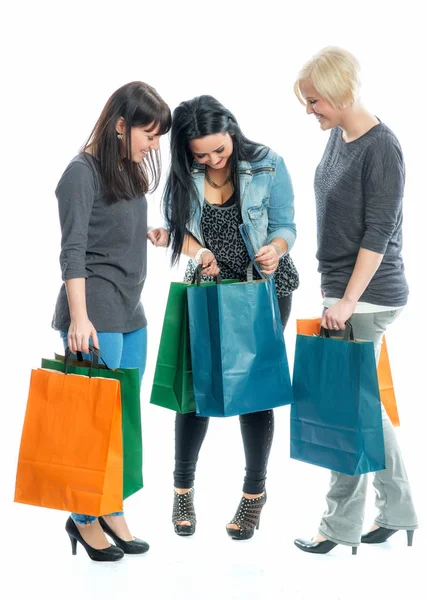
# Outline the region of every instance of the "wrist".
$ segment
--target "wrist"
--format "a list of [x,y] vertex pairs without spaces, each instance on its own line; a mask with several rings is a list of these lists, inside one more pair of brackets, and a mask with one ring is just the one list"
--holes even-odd
[[209,251],[207,248],[201,247],[197,252],[195,256],[195,260],[199,263],[201,257],[203,253]]
[[345,294],[342,299],[342,301],[349,305],[354,307],[356,305],[357,301],[356,299],[352,297]]
[[79,312],[70,312],[70,319],[72,322],[83,321],[87,321],[89,320],[88,316],[86,312],[83,313]]
[[278,244],[272,242],[268,244],[268,245],[275,249],[279,258],[282,256],[282,252]]

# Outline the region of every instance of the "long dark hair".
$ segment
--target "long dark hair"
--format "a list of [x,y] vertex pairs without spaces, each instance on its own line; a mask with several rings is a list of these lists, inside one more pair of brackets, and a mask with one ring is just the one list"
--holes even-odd
[[[122,199],[130,199],[156,189],[160,180],[161,168],[161,159],[159,151],[151,151],[143,161],[136,163],[132,160],[131,149],[131,128],[151,126],[149,131],[153,131],[158,126],[160,135],[167,133],[171,126],[171,113],[169,107],[159,95],[156,90],[146,83],[136,81],[124,85],[114,92],[107,102],[87,141],[80,151],[84,152],[90,146],[91,153],[99,162],[99,168],[107,200],[111,202],[116,202]],[[121,117],[125,123],[126,155],[124,160],[121,154],[121,143],[117,137],[116,124]]]
[[239,161],[254,161],[259,160],[267,154],[269,149],[262,145],[251,141],[244,136],[233,114],[212,96],[204,95],[181,103],[173,112],[171,132],[171,164],[163,196],[163,207],[170,234],[170,242],[172,249],[172,265],[178,262],[182,249],[188,225],[193,215],[194,201],[197,197],[197,191],[191,173],[191,169],[194,159],[189,146],[189,141],[217,133],[228,133],[232,136],[233,144],[233,151],[230,160],[230,171],[237,203],[240,205]]

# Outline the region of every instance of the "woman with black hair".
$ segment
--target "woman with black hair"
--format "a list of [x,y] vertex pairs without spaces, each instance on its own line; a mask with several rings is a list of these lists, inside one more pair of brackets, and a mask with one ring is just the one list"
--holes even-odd
[[[283,159],[270,149],[247,139],[243,134],[233,114],[211,96],[201,96],[181,104],[174,110],[171,133],[171,166],[164,194],[166,229],[160,228],[150,232],[149,237],[157,247],[171,244],[173,265],[183,253],[190,257],[184,280],[190,282],[198,264],[203,265],[203,280],[209,280],[220,272],[223,278],[245,280],[248,263],[255,259],[258,271],[256,278],[274,276],[284,328],[290,315],[292,292],[298,285],[298,276],[289,254],[296,237],[292,184]],[[266,501],[265,485],[267,465],[274,429],[273,410],[239,416],[246,459],[246,474],[243,487],[243,495],[234,518],[227,526],[228,536],[238,540],[251,538],[258,525],[261,511]],[[196,518],[193,504],[195,471],[200,449],[208,427],[208,419],[191,414],[176,414],[173,524],[177,535],[191,535],[195,532]]]
[[[116,90],[106,104],[88,140],[80,152],[68,165],[56,189],[62,237],[60,260],[63,283],[57,301],[52,326],[59,331],[65,347],[88,354],[90,341],[100,352],[110,368],[138,368],[141,382],[145,367],[147,338],[145,314],[140,298],[146,275],[147,239],[147,205],[145,194],[157,187],[160,176],[159,137],[170,130],[171,116],[169,107],[152,87],[142,82],[132,82]],[[83,545],[92,560],[111,561],[122,559],[124,553],[137,554],[148,551],[148,544],[131,536],[122,511],[98,518],[88,515],[72,514],[65,525],[75,552],[77,540]],[[105,533],[113,539],[116,545],[110,546]]]

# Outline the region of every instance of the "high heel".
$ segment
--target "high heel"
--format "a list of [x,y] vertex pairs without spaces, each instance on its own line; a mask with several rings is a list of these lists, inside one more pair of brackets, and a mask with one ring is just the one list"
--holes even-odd
[[[361,541],[362,543],[371,544],[377,544],[382,543],[386,541],[399,530],[394,529],[390,529],[382,527],[378,527],[378,528],[363,535],[362,534]],[[414,530],[406,530],[407,534],[407,545],[412,547],[413,538],[414,534]]]
[[[197,520],[194,505],[194,488],[191,488],[189,491],[183,494],[179,494],[174,491],[174,499],[172,520],[174,527],[175,533],[180,536],[192,536],[195,532]],[[178,524],[182,521],[186,521],[190,523],[190,525],[184,525]]]
[[89,545],[83,538],[77,526],[71,518],[70,516],[66,523],[65,527],[70,539],[72,547],[72,554],[76,556],[77,550],[77,542],[80,542],[85,549],[90,558],[95,561],[116,561],[121,559],[124,555],[123,551],[116,546],[110,546],[104,549],[96,549]]
[[261,512],[266,502],[267,498],[266,491],[264,494],[256,498],[250,499],[242,497],[233,520],[229,524],[234,524],[238,525],[239,529],[232,529],[227,526],[226,529],[227,533],[232,539],[239,540],[246,540],[253,537],[255,528],[259,530]]
[[148,543],[138,538],[134,538],[134,539],[130,541],[126,541],[119,537],[111,528],[107,523],[103,517],[99,517],[99,521],[102,528],[104,532],[112,538],[117,546],[126,554],[142,554],[148,551],[150,547]]
[[77,539],[74,537],[69,533],[68,535],[69,535],[72,547],[72,555],[76,555],[77,553]]
[[[295,539],[294,544],[302,551],[310,553],[325,554],[329,552],[339,544],[333,542],[329,540],[320,541],[320,542],[309,541],[302,539]],[[352,546],[352,555],[357,555],[357,546]]]

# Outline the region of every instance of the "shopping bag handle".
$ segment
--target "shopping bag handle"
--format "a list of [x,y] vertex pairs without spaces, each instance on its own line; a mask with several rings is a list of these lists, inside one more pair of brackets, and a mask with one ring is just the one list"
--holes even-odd
[[[89,377],[92,377],[92,369],[99,370],[99,361],[101,360],[107,369],[110,370],[110,369],[102,357],[99,350],[93,346],[89,345],[90,362],[89,371]],[[72,354],[72,353],[68,346],[65,351],[64,364],[64,373],[67,374],[68,364]],[[77,351],[76,355],[79,362],[84,362],[82,352]]]
[[[255,261],[250,261],[247,268],[246,279],[248,283],[253,283],[254,279],[254,271],[256,268]],[[268,278],[266,278],[260,273],[262,279],[266,280]]]
[[[351,323],[348,321],[346,321],[346,328],[345,328],[343,340],[346,341],[355,341],[353,328]],[[320,329],[320,337],[326,338],[330,338],[330,330],[326,328],[322,327]]]
[[[192,282],[193,284],[196,283],[198,287],[201,285],[201,281],[202,271],[204,267],[202,267],[204,266],[199,264],[196,268],[196,269],[193,275]],[[222,278],[219,272],[218,275],[216,275],[214,279],[217,284],[221,284],[222,282]]]

